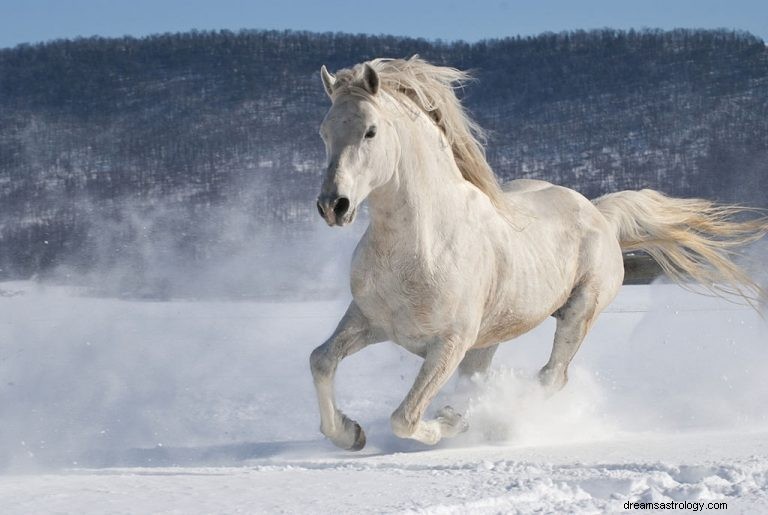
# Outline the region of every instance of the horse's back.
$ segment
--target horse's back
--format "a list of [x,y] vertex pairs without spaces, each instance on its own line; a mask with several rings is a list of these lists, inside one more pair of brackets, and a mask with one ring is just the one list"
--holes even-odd
[[538,221],[554,222],[559,225],[577,223],[601,230],[606,222],[604,218],[591,202],[577,191],[542,180],[528,179],[519,179],[503,184],[504,196],[510,203],[513,211]]

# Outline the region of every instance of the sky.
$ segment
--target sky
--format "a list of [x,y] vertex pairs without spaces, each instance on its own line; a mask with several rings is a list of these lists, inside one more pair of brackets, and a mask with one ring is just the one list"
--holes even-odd
[[308,0],[0,0],[0,48],[55,39],[93,36],[116,37],[127,35],[139,37],[151,34],[192,30],[285,29],[397,35],[434,39],[472,41],[518,35],[533,35],[548,31],[602,28],[727,28],[746,30],[768,41],[768,0],[540,0],[536,1],[496,0]]

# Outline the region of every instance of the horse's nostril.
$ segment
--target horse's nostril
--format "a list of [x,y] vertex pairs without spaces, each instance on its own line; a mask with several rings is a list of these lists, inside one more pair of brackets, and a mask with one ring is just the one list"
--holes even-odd
[[321,203],[320,200],[317,200],[316,205],[318,211],[321,217],[325,217],[325,213]]
[[337,218],[339,218],[346,214],[350,206],[350,200],[344,197],[337,198],[337,200],[333,208],[334,213]]

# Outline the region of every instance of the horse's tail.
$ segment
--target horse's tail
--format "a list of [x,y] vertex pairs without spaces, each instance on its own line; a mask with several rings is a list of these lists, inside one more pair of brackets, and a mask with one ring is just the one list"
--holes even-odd
[[761,210],[732,205],[720,205],[704,199],[684,199],[668,197],[654,190],[645,189],[640,191],[624,191],[606,195],[593,201],[595,205],[613,227],[623,251],[641,250],[650,254],[670,278],[684,286],[687,280],[693,279],[716,295],[727,293],[739,295],[749,302],[759,299],[766,299],[766,292],[733,260],[738,256],[736,249],[762,238],[768,231],[768,219]]

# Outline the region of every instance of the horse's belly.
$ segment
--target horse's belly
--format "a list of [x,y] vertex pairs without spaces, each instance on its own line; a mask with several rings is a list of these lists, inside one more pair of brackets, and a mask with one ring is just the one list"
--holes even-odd
[[[370,324],[388,339],[423,357],[429,344],[439,337],[451,333],[476,335],[473,347],[478,348],[513,339],[533,329],[545,320],[567,300],[571,285],[565,284],[549,288],[535,282],[505,289],[490,303],[463,290],[460,296],[443,294],[451,288],[427,291],[426,281],[409,281],[407,287],[393,277],[387,277],[367,271],[359,274],[352,284],[353,298]],[[474,326],[474,331],[465,331]]]
[[504,314],[498,314],[485,320],[481,327],[476,344],[475,343],[474,348],[481,348],[490,346],[505,341],[513,339],[526,333],[542,323],[550,315],[543,312],[523,316],[518,312],[514,310],[510,310]]
[[573,286],[573,281],[558,281],[554,284],[545,286],[541,281],[537,282],[516,283],[497,298],[496,302],[487,306],[481,326],[476,347],[483,347],[513,339],[535,328],[548,318],[567,301]]

